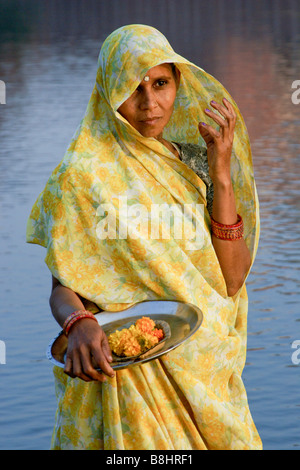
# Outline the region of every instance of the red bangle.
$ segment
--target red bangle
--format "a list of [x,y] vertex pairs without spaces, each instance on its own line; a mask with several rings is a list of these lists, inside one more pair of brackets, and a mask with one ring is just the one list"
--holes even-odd
[[83,318],[90,318],[96,321],[97,323],[97,320],[94,315],[90,312],[86,310],[78,310],[69,315],[65,321],[63,326],[63,330],[65,335],[68,336],[70,330],[74,323],[79,320]]
[[212,233],[215,237],[223,240],[227,240],[232,241],[242,239],[244,234],[244,226],[242,217],[238,214],[238,220],[236,224],[228,225],[223,224],[216,221],[211,217],[211,227]]

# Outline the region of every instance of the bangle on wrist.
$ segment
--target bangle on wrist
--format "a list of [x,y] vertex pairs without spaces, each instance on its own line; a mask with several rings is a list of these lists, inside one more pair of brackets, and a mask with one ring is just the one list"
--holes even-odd
[[242,239],[244,234],[244,226],[242,217],[238,213],[238,220],[236,224],[227,225],[220,223],[216,221],[211,217],[211,231],[214,236],[219,239],[231,241]]
[[97,323],[97,320],[94,315],[94,314],[86,310],[77,310],[70,314],[66,319],[63,325],[63,330],[64,334],[68,337],[68,335],[72,326],[73,326],[75,322],[83,318],[90,318],[96,321]]

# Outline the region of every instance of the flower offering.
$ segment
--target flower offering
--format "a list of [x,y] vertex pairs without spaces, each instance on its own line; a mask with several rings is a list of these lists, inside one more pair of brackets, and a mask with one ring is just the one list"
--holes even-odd
[[121,357],[125,357],[136,356],[143,353],[157,344],[164,338],[164,333],[162,329],[156,327],[156,325],[154,321],[148,317],[142,317],[129,327],[121,330],[117,330],[108,337],[109,344],[113,353]]

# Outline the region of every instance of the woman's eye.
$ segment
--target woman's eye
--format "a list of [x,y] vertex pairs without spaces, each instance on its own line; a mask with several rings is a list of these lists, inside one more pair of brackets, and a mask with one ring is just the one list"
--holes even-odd
[[164,86],[166,83],[167,85],[167,81],[165,80],[159,80],[156,82],[159,87]]

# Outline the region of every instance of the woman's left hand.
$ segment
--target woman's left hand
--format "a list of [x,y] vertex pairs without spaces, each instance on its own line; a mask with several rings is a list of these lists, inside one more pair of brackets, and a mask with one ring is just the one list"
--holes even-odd
[[206,142],[209,168],[209,173],[213,181],[213,182],[222,181],[226,178],[230,179],[230,163],[234,136],[234,132],[236,121],[236,114],[233,107],[229,101],[223,98],[223,105],[211,100],[211,106],[217,110],[222,115],[220,116],[209,109],[205,109],[205,113],[219,125],[219,130],[215,129],[213,126],[206,123],[199,123],[199,131],[201,135]]
[[[199,123],[199,129],[200,133],[206,143],[209,168],[209,173],[212,179],[214,187],[214,192],[212,214],[213,219],[223,224],[228,225],[237,223],[237,215],[234,191],[231,179],[230,165],[236,120],[236,114],[232,105],[224,97],[222,105],[212,101],[211,105],[219,112],[221,116],[207,109],[204,112],[220,126],[218,130],[212,126],[205,123]],[[243,284],[246,275],[251,265],[251,258],[249,250],[244,239],[240,239],[233,242],[219,239],[212,234],[212,242],[223,274],[227,289],[227,296],[234,296]]]

